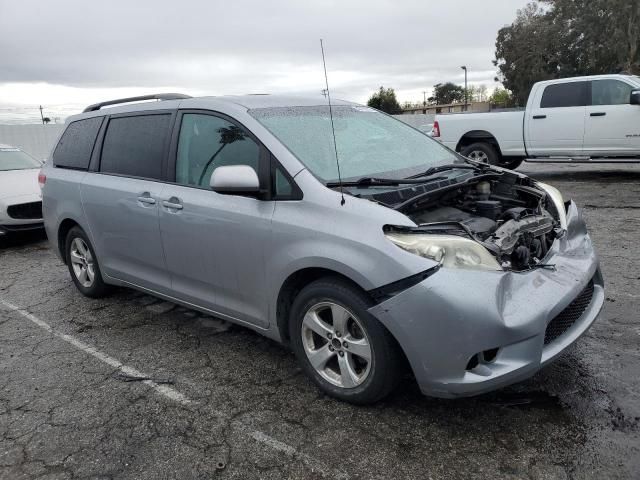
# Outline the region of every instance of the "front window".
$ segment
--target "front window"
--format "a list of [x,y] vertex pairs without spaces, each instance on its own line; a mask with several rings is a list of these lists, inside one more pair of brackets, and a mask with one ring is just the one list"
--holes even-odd
[[36,169],[42,166],[40,162],[17,148],[0,148],[0,171]]
[[[337,149],[342,179],[354,180],[363,177],[377,177],[398,179],[422,172],[430,167],[462,161],[456,155],[426,135],[393,118],[367,107],[339,105],[332,107]],[[325,182],[337,181],[338,174],[328,105],[308,107],[286,107],[253,109],[249,113],[281,141],[312,173]]]
[[176,169],[176,182],[183,185],[188,185],[208,188],[213,170],[219,166],[238,165],[247,165],[251,167],[257,172],[260,156],[260,147],[248,136],[242,128],[222,118],[206,114],[187,113],[183,115],[178,145]]
[[633,88],[632,86],[622,81],[605,79],[607,80],[596,80],[592,82],[592,105],[596,106],[609,105],[622,105],[630,103],[630,95]]

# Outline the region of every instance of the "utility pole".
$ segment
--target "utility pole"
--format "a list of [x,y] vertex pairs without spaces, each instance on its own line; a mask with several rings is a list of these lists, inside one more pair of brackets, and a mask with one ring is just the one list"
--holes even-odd
[[44,125],[45,124],[44,119],[43,112],[43,108],[41,104],[39,107],[39,108],[41,115],[42,124]]
[[423,91],[423,114],[426,114],[426,91]]
[[464,93],[465,97],[464,106],[464,111],[467,111],[468,94],[467,79],[467,67],[465,66],[461,66],[461,69],[463,69],[465,73],[465,84]]

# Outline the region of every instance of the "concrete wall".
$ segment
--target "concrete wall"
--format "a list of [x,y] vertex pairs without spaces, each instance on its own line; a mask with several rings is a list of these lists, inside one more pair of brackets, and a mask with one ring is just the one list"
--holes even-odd
[[37,124],[29,124],[27,125],[0,125],[0,144],[5,144],[20,148],[34,157],[41,160],[47,159],[58,137],[64,128],[65,124],[51,124],[47,125]]

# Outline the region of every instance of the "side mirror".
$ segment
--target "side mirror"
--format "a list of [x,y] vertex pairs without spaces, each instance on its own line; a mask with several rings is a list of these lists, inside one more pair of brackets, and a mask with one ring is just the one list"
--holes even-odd
[[640,89],[636,89],[631,91],[630,98],[630,104],[635,105],[640,105]]
[[245,165],[218,166],[213,172],[210,181],[210,186],[213,191],[223,194],[256,194],[260,192],[260,183],[256,172],[252,167]]

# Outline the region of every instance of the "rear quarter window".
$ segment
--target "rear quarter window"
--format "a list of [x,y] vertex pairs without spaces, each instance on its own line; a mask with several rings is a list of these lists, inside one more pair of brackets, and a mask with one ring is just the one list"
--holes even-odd
[[84,170],[88,168],[97,135],[104,117],[94,117],[75,121],[69,124],[60,139],[54,151],[52,159],[53,165],[57,167]]
[[101,172],[126,176],[156,179],[163,179],[163,160],[166,153],[171,116],[170,114],[156,114],[154,115],[141,115],[111,118],[109,122],[103,143],[100,166]]

